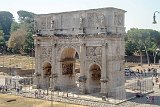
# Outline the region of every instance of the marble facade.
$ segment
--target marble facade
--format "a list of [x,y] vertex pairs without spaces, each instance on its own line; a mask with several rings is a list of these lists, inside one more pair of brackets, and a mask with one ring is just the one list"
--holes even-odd
[[[91,93],[98,92],[102,94],[107,94],[113,90],[117,87],[123,87],[124,85],[125,81],[124,77],[123,68],[125,51],[124,42],[125,31],[124,22],[124,17],[125,11],[120,9],[114,8],[102,8],[98,9],[83,10],[68,12],[57,13],[45,14],[40,14],[35,16],[34,25],[35,32],[34,39],[35,46],[36,70],[34,79],[34,83],[37,87],[42,88],[50,88],[57,89],[74,88],[78,90],[82,93]],[[124,88],[120,91],[124,92]]]

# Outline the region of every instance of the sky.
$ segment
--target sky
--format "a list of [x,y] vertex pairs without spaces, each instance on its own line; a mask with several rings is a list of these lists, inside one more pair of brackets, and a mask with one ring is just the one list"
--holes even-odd
[[0,11],[8,11],[12,13],[16,20],[18,19],[17,11],[22,10],[23,10],[35,13],[36,14],[43,14],[60,12],[71,11],[81,10],[92,9],[108,7],[113,7],[125,10],[126,11],[128,11],[125,14],[125,23],[126,31],[130,29],[130,28],[147,29],[153,29],[159,31],[160,31],[160,14],[158,13],[156,13],[156,18],[157,24],[152,24],[153,20],[153,15],[155,11],[160,11],[160,0],[0,0]]

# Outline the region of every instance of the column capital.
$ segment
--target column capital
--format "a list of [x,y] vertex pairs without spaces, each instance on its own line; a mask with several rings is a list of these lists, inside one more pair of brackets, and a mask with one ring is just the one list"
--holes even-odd
[[86,43],[80,43],[82,44],[80,45],[85,47],[86,45]]

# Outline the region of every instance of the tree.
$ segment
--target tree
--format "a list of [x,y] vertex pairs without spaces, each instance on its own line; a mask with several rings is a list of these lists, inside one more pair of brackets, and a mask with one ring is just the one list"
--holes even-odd
[[[157,49],[158,43],[160,43],[159,39],[157,38],[160,38],[159,33],[156,33],[158,32],[150,29],[138,29],[134,28],[130,29],[127,33],[127,39],[126,44],[127,46],[126,47],[132,48],[128,46],[135,44],[134,45],[135,52],[139,53],[140,55],[141,62],[140,62],[142,65],[142,56],[143,50],[145,51],[147,58],[148,64],[150,64],[149,53],[150,51],[151,53],[156,51],[154,50]],[[128,42],[129,40],[130,42],[130,44],[127,44]],[[134,51],[133,49],[132,52]]]
[[34,13],[22,10],[18,11],[17,13],[19,16],[19,20],[20,22],[24,22],[31,23],[32,22],[34,17]]
[[20,28],[20,24],[15,21],[13,21],[11,25],[11,30],[10,31],[11,33],[15,31]]
[[[20,23],[14,22],[12,23],[11,30],[11,36],[8,42],[8,47],[14,50],[14,52],[16,52],[23,53],[21,52],[29,53],[32,46],[33,49],[33,39],[32,37],[34,28],[33,30],[33,19],[34,15],[33,17],[34,14],[30,12],[20,10],[20,11],[17,12],[18,16],[19,14],[19,19]],[[21,40],[21,42],[19,38],[23,39]]]
[[151,42],[152,46],[151,44],[152,48],[150,48],[150,50],[153,54],[154,60],[154,65],[156,61],[156,57],[160,48],[160,32],[159,32],[155,30],[151,30],[150,33],[151,37],[152,36],[151,40],[153,41]]
[[10,33],[10,28],[13,21],[13,16],[10,12],[4,11],[0,11],[0,24],[2,28],[4,35],[9,35]]
[[27,34],[26,27],[25,25],[21,25],[20,28],[15,31],[12,32],[8,42],[8,48],[12,48],[15,53],[16,51],[16,53],[21,51],[22,49],[23,51],[23,47],[25,42],[25,38]]
[[126,43],[125,48],[125,54],[131,56],[129,55],[133,55],[135,53],[137,49],[135,48],[137,48],[135,43],[132,43],[132,41],[126,41],[125,45]]
[[5,40],[3,36],[3,32],[4,31],[0,30],[0,48],[1,52],[4,51],[5,44]]
[[3,32],[4,31],[0,30],[0,46],[4,45],[5,43],[5,41],[3,37]]
[[[142,66],[142,52],[143,48],[142,41],[142,37],[140,31],[140,30],[133,28],[131,29],[127,32],[127,36],[129,41],[132,41],[132,43],[136,44],[137,53],[141,54],[140,55],[140,62]],[[136,51],[136,50],[135,49],[135,51]]]

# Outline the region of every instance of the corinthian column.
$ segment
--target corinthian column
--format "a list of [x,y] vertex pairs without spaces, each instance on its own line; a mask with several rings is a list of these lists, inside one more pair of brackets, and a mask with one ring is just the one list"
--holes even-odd
[[85,93],[86,91],[86,85],[85,87],[86,83],[86,79],[87,79],[85,75],[85,64],[86,50],[86,45],[84,42],[81,46],[80,51],[80,75],[79,79],[80,91],[81,93]]
[[85,49],[86,47],[84,43],[83,43],[80,48],[80,75],[83,76],[84,75],[85,65]]
[[106,45],[108,44],[105,43],[103,44],[102,45],[102,63],[101,76],[101,89],[100,93],[105,94],[107,93],[107,81],[108,83],[107,74],[107,65],[106,60],[107,62],[106,51]]

